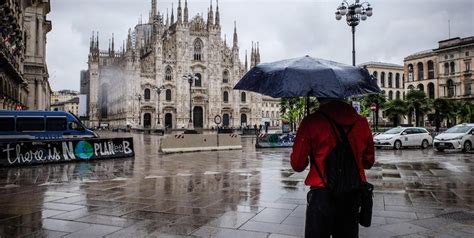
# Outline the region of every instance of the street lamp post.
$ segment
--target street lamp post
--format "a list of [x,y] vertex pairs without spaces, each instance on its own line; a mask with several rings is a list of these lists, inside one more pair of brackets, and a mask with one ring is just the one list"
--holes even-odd
[[139,126],[141,126],[141,101],[142,97],[139,93],[138,95],[136,95],[138,99],[139,103],[138,108],[139,106],[139,111],[138,115],[139,113],[138,118]]
[[159,107],[160,99],[161,90],[164,89],[164,86],[160,86],[162,87],[154,87],[153,89],[156,91],[157,95],[157,108],[156,106],[157,117],[156,117],[157,119],[156,126],[160,125],[160,120],[159,115],[160,117],[160,111]]
[[346,16],[346,21],[348,25],[352,28],[352,63],[354,67],[356,63],[355,46],[355,27],[359,24],[361,20],[363,21],[367,20],[367,18],[372,16],[373,10],[371,6],[368,2],[362,2],[361,4],[359,0],[355,0],[355,3],[350,4],[345,0],[343,1],[335,13],[336,17],[336,20],[341,20],[343,16]]
[[189,75],[184,75],[183,77],[189,84],[189,93],[190,97],[189,104],[189,121],[188,128],[192,128],[193,125],[191,124],[193,123],[192,118],[192,87],[193,81],[198,77],[196,77],[191,74],[187,74]]

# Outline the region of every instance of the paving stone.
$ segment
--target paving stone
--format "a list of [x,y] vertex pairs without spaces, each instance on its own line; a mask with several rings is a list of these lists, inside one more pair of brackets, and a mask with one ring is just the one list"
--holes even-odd
[[97,237],[99,238],[119,230],[122,228],[120,227],[113,226],[97,225],[92,225],[86,229],[83,229],[64,236],[64,238],[83,238],[85,237],[90,238]]
[[380,226],[377,228],[384,230],[389,231],[397,235],[401,235],[412,234],[425,231],[428,230],[422,227],[409,223],[396,223],[398,224],[393,224]]
[[203,226],[193,233],[191,234],[198,237],[202,237],[223,238],[240,238],[244,237],[261,238],[267,238],[269,233],[259,232],[247,231],[243,230],[239,230],[224,228],[220,228],[205,226]]
[[249,220],[257,214],[249,213],[228,212],[226,213],[220,217],[208,223],[208,226],[218,227],[227,228],[238,228],[243,224]]
[[249,221],[239,228],[240,230],[244,230],[262,232],[274,233],[278,234],[289,235],[303,236],[304,234],[304,224],[302,225],[287,225],[272,223],[259,222]]

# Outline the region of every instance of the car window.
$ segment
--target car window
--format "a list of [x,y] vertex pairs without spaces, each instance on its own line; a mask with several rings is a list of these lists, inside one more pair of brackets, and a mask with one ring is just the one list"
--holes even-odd
[[451,128],[446,131],[445,133],[465,133],[470,129],[472,128],[469,126],[455,126]]
[[16,122],[18,123],[16,125],[17,131],[44,131],[44,118],[42,117],[19,117]]
[[401,133],[404,129],[405,128],[393,128],[389,130],[384,133],[385,134],[397,134]]
[[420,134],[426,133],[430,133],[425,129],[419,128],[418,131],[418,133],[422,133]]
[[413,130],[411,129],[406,129],[404,132],[407,134],[413,134]]
[[48,131],[63,131],[67,130],[67,119],[65,118],[54,118],[48,117],[46,120],[46,127]]
[[13,117],[2,117],[4,118],[0,118],[0,132],[3,132],[14,131],[15,126],[14,119]]

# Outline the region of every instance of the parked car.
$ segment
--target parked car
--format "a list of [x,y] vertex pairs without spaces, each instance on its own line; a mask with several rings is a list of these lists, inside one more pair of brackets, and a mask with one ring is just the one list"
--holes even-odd
[[0,110],[0,140],[5,140],[9,141],[14,140],[45,139],[79,138],[94,138],[98,137],[96,133],[86,128],[82,123],[79,118],[68,112],[50,111],[16,111]]
[[473,150],[474,140],[474,124],[472,123],[470,124],[462,124],[452,127],[434,138],[434,148],[439,151],[443,151],[446,149],[450,149],[461,150],[464,152]]
[[424,149],[428,148],[432,143],[433,140],[430,134],[425,128],[413,127],[396,127],[374,137],[374,141],[375,147],[391,147],[397,150],[401,149],[404,147],[420,147]]

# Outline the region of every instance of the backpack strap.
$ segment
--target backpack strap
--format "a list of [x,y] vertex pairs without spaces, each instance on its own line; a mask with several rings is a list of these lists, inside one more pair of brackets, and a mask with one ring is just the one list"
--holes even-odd
[[[346,133],[342,127],[336,123],[326,114],[320,111],[318,111],[322,116],[326,118],[326,119],[329,123],[330,124],[334,134],[336,137],[338,142],[347,142],[350,146],[350,143],[347,137]],[[327,183],[322,175],[322,173],[320,170],[318,165],[315,160],[313,156],[312,149],[314,148],[311,148],[310,159],[311,164],[313,164],[315,168],[325,187],[328,188],[328,187]],[[348,134],[351,132],[355,124],[355,123],[351,125],[347,133]],[[338,134],[337,130],[338,131],[340,132]]]

